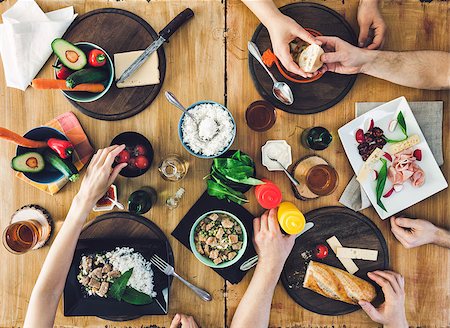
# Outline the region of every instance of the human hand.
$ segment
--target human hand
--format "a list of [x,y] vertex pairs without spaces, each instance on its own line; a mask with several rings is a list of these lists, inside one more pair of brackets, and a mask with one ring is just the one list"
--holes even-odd
[[297,38],[299,38],[310,44],[315,43],[320,45],[321,43],[313,36],[296,22],[296,21],[289,17],[280,13],[280,14],[272,18],[269,23],[265,24],[268,29],[274,53],[286,69],[291,72],[305,78],[309,78],[318,74],[318,72],[312,73],[305,73],[294,61],[291,54],[289,43]]
[[352,45],[341,39],[336,37],[322,36],[318,36],[317,39],[322,42],[322,47],[325,52],[321,57],[321,60],[325,65],[318,71],[323,73],[327,71],[335,72],[341,74],[356,74],[361,72],[364,65],[370,62],[371,58],[367,50],[361,49]]
[[179,314],[177,313],[174,317],[171,323],[170,328],[198,328],[198,326],[192,316],[187,316],[183,314]]
[[112,165],[116,156],[125,148],[125,145],[117,146],[119,145],[114,145],[107,148],[99,149],[92,158],[82,182],[77,196],[85,203],[92,208],[99,199],[103,196],[114,181],[121,170],[128,164],[124,163],[118,165],[112,170]]
[[[359,47],[367,47],[367,49],[372,50],[380,48],[383,46],[386,32],[386,25],[380,13],[378,6],[378,0],[361,0],[358,8],[357,19],[360,29],[358,41]],[[373,39],[369,45],[371,36],[369,37],[370,34],[374,34]],[[370,33],[371,28],[374,32]]]
[[397,273],[390,271],[376,271],[368,273],[368,277],[382,287],[385,298],[385,302],[380,307],[376,308],[369,302],[364,301],[360,301],[359,304],[362,308],[373,321],[383,324],[384,328],[408,328],[408,324],[406,318],[404,305],[405,299],[404,284],[405,284],[403,276]]
[[412,248],[431,243],[434,243],[438,233],[439,229],[435,225],[428,221],[419,219],[413,219],[402,217],[397,217],[393,216],[390,218],[391,226],[391,230],[396,238],[402,243],[405,248]]
[[267,265],[271,271],[277,273],[281,272],[282,268],[294,245],[295,241],[295,235],[283,235],[280,228],[277,217],[277,209],[271,209],[270,211],[266,211],[260,218],[256,218],[253,220],[254,234],[254,245],[259,257],[258,264]]

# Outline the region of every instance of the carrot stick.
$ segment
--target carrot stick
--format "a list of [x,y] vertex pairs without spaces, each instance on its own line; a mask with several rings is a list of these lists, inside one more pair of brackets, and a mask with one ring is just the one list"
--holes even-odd
[[42,148],[47,147],[47,143],[44,141],[37,141],[25,138],[16,133],[5,128],[0,127],[0,138],[3,139],[10,141],[17,144],[17,145],[28,148]]
[[80,84],[73,88],[67,87],[65,80],[49,79],[45,79],[39,78],[32,81],[32,86],[33,88],[42,90],[47,89],[55,89],[69,91],[84,91],[88,92],[97,93],[104,91],[105,89],[104,85],[100,83],[92,83]]

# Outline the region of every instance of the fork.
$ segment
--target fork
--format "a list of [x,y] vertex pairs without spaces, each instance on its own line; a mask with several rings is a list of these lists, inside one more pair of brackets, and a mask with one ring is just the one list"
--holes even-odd
[[177,274],[172,266],[158,256],[158,255],[154,254],[150,260],[150,262],[165,274],[169,276],[173,276],[177,278],[197,294],[202,300],[207,301],[211,301],[212,299],[211,295],[207,292],[195,286]]

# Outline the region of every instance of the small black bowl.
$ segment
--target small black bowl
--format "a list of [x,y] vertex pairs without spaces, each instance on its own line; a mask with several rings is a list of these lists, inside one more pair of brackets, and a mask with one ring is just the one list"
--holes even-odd
[[[50,164],[46,162],[45,167],[41,172],[33,173],[24,172],[24,175],[31,180],[38,183],[45,184],[52,183],[57,181],[64,177],[62,173],[54,168]],[[66,136],[59,131],[53,128],[45,126],[41,126],[33,129],[27,132],[24,137],[34,140],[41,141],[46,141],[51,138],[55,138],[64,140],[68,140]],[[16,152],[16,156],[21,155],[28,152],[37,152],[42,154],[46,148],[28,148],[20,146],[17,146]]]
[[[147,172],[151,165],[154,157],[154,151],[152,146],[148,139],[142,135],[136,132],[128,131],[130,132],[124,132],[118,135],[112,140],[111,145],[120,145],[125,144],[127,148],[125,149],[131,149],[138,145],[143,145],[146,151],[146,156],[149,162],[147,169],[142,169],[134,168],[127,166],[121,170],[120,175],[126,177],[132,178],[133,177],[137,177]],[[114,166],[118,165],[114,162]]]

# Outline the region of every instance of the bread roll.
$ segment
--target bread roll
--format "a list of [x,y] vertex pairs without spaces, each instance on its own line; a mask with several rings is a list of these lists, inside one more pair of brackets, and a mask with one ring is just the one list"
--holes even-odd
[[320,46],[316,44],[311,44],[302,51],[299,56],[298,64],[301,69],[307,73],[312,73],[318,70],[323,64],[321,60],[321,56],[324,52]]
[[357,305],[360,300],[371,302],[376,296],[375,288],[368,282],[340,269],[317,262],[311,261],[308,266],[303,284],[303,287],[318,293],[326,297],[348,303]]

